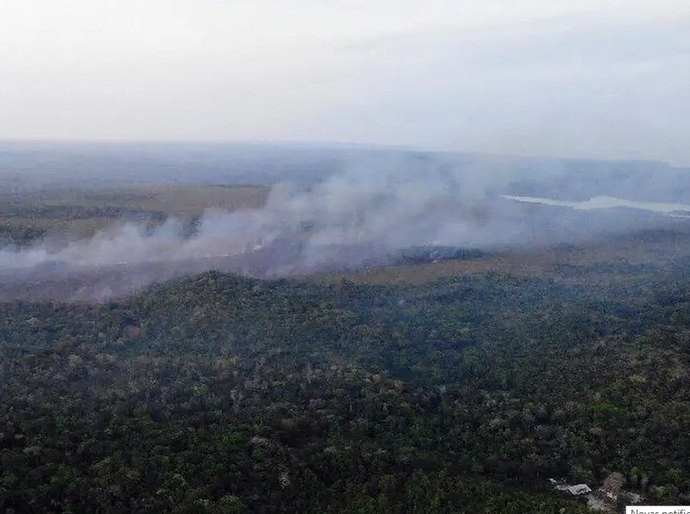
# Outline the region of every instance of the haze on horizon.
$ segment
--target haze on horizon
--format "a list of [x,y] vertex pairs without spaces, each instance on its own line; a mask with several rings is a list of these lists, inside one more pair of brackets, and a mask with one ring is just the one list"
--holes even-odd
[[190,140],[334,141],[524,155],[662,160],[690,166],[690,4],[685,0],[480,1],[338,0],[329,3],[312,0],[200,0],[192,3],[179,0],[7,0],[0,11],[0,139]]

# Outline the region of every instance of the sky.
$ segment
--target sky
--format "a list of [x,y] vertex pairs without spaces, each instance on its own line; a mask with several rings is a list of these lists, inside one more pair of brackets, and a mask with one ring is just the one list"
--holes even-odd
[[682,166],[690,165],[690,8],[689,0],[328,0],[0,0],[0,139],[255,141],[341,142],[522,155],[664,160]]

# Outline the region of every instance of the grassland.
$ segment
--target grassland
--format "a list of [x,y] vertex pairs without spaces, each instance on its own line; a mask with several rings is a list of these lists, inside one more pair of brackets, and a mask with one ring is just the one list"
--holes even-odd
[[[654,230],[642,230],[583,243],[552,246],[494,249],[471,258],[412,264],[399,264],[352,271],[312,274],[304,278],[317,283],[334,283],[344,279],[360,284],[383,285],[420,285],[450,278],[494,274],[520,278],[546,279],[565,284],[625,283],[650,273],[671,274],[690,260],[690,223],[683,219],[669,219],[667,226]],[[46,237],[73,240],[89,236],[111,224],[127,221],[156,225],[171,216],[193,221],[209,209],[228,211],[260,207],[265,204],[270,189],[262,186],[216,186],[149,184],[123,188],[30,190],[0,193],[0,247],[7,244],[23,246]],[[179,273],[154,271],[157,278],[161,280]],[[36,285],[43,294],[48,290],[42,281]],[[214,264],[211,269],[233,271]],[[7,297],[16,298],[15,287]],[[59,284],[58,291],[67,286]],[[193,268],[197,271],[208,268]]]
[[151,223],[157,223],[171,216],[192,219],[201,216],[207,209],[234,210],[261,207],[268,197],[268,188],[257,186],[219,186],[150,184],[129,187],[88,190],[57,189],[0,193],[0,244],[25,245],[43,237],[55,235],[72,239],[87,237],[116,221],[129,220]]
[[633,273],[648,273],[651,267],[659,273],[673,272],[690,258],[690,225],[684,220],[672,221],[665,230],[633,232],[577,245],[561,245],[549,247],[499,249],[474,259],[450,260],[410,265],[395,265],[357,271],[316,275],[310,279],[322,282],[330,282],[344,278],[357,283],[377,285],[419,285],[451,277],[471,276],[491,273],[516,277],[550,279],[565,283],[576,281],[580,283],[586,277],[597,282],[626,280],[626,276],[614,273],[615,269],[623,267],[627,276]]

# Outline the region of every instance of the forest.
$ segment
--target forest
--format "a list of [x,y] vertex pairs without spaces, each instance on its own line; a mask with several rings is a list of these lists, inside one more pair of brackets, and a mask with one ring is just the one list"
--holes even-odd
[[461,0],[415,1],[218,0],[0,0],[0,514],[625,514],[628,506],[671,506],[675,514],[690,512],[690,0]]
[[690,503],[690,276],[687,261],[678,261],[671,269],[621,263],[604,269],[563,267],[554,277],[518,277],[503,273],[486,273],[406,285],[366,284],[332,276],[322,281],[260,280],[213,272],[176,279],[130,297],[99,304],[13,301],[0,304],[0,508],[7,512],[241,512],[368,513],[483,512],[487,513],[588,512],[586,504],[548,487],[549,477],[598,487],[611,472],[622,473],[626,487],[654,505]]

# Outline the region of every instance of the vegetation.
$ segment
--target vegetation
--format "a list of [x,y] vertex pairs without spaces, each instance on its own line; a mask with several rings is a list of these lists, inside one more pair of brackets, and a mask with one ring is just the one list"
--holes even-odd
[[259,281],[211,272],[158,286],[132,298],[103,305],[16,302],[0,304],[0,509],[18,512],[383,512],[587,512],[586,506],[546,488],[549,476],[588,483],[594,488],[612,471],[624,473],[627,488],[642,493],[649,503],[684,504],[690,500],[690,276],[682,263],[669,272],[623,264],[606,272],[617,280],[586,280],[594,270],[561,269],[562,280],[487,274],[412,285],[368,285],[333,279],[328,282]]
[[57,189],[9,192],[0,192],[0,247],[6,245],[23,246],[47,236],[66,236],[72,239],[90,236],[111,224],[132,221],[154,225],[160,224],[171,215],[188,220],[198,219],[206,209],[235,210],[245,208],[259,207],[265,203],[268,193],[268,188],[256,186],[157,185],[141,185],[129,188],[71,189]]

